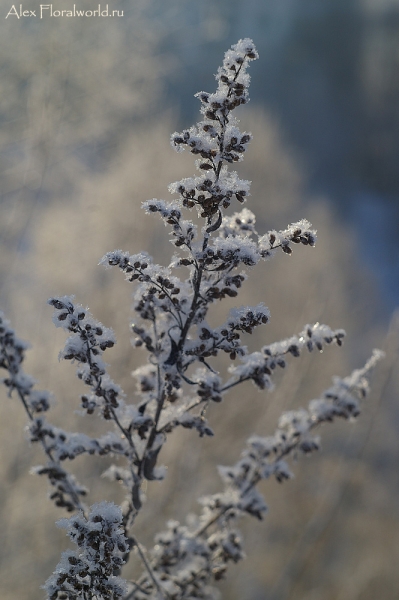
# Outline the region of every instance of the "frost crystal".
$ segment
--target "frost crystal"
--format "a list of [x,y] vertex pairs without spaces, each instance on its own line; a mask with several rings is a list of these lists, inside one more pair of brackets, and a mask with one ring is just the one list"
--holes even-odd
[[[168,266],[157,265],[146,251],[134,254],[119,249],[107,253],[100,262],[106,266],[118,266],[134,289],[133,345],[146,353],[142,366],[135,369],[136,394],[128,398],[108,374],[103,354],[115,345],[115,336],[71,296],[50,298],[55,326],[63,328],[68,336],[59,358],[75,363],[84,391],[80,398],[84,415],[101,417],[113,428],[99,438],[68,432],[48,422],[45,414],[50,407],[50,394],[34,389],[35,381],[21,369],[27,344],[18,339],[0,312],[0,367],[7,372],[3,381],[10,396],[19,396],[29,417],[29,440],[42,446],[48,462],[33,471],[48,478],[51,487],[50,496],[56,505],[76,514],[59,522],[78,549],[64,552],[56,569],[45,585],[48,600],[210,600],[218,598],[213,583],[223,578],[229,565],[244,558],[241,536],[236,527],[238,518],[246,514],[262,520],[268,507],[257,485],[272,477],[281,483],[293,477],[290,467],[292,457],[317,451],[321,445],[314,429],[337,418],[353,419],[360,413],[361,401],[369,391],[369,374],[383,354],[376,350],[365,366],[345,378],[334,378],[333,385],[304,408],[283,413],[272,436],[252,436],[235,465],[219,467],[223,490],[200,498],[201,513],[188,519],[186,526],[173,520],[156,536],[154,548],[147,551],[132,534],[136,518],[144,504],[143,486],[164,478],[168,472],[158,462],[167,437],[178,427],[195,430],[200,437],[214,435],[206,417],[211,403],[219,404],[231,388],[251,381],[259,390],[272,389],[274,373],[305,352],[321,351],[333,344],[341,346],[346,332],[318,323],[306,325],[297,335],[263,346],[260,350],[249,353],[244,341],[258,327],[267,326],[271,315],[263,302],[253,306],[235,305],[221,324],[211,327],[206,317],[214,302],[237,297],[250,269],[262,259],[272,258],[278,249],[290,256],[294,245],[315,246],[316,234],[308,220],[301,220],[280,231],[257,232],[255,216],[247,206],[228,216],[223,213],[231,204],[242,205],[250,196],[250,182],[242,179],[229,166],[242,160],[253,134],[241,132],[232,110],[249,101],[249,63],[259,57],[251,39],[242,39],[228,50],[216,75],[218,86],[214,93],[199,92],[202,120],[170,138],[174,150],[188,149],[195,156],[196,174],[168,186],[175,198],[170,202],[154,199],[142,203],[146,213],[159,216],[170,230],[175,252]],[[63,466],[83,453],[116,458],[103,475],[123,486],[126,496],[121,507],[104,501],[88,509],[81,501],[87,492]],[[133,549],[143,569],[133,582],[120,579],[120,571]],[[223,372],[218,372],[215,358],[221,353],[229,354],[228,380]],[[203,220],[199,228],[184,215],[193,208]]]
[[61,597],[68,598],[92,598],[98,600],[117,600],[123,597],[127,590],[127,585],[125,581],[116,575],[124,563],[123,557],[129,548],[122,525],[122,513],[120,508],[112,503],[102,502],[92,506],[87,519],[82,514],[66,519],[62,519],[57,522],[58,526],[67,530],[68,537],[78,546],[78,551],[68,551],[63,553],[54,573],[47,581],[45,585],[48,600],[56,600]]

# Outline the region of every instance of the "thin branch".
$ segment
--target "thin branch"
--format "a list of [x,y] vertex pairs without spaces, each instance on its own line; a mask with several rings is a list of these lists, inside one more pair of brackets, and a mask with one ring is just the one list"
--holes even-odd
[[136,547],[141,560],[151,580],[160,594],[161,594],[162,598],[170,598],[169,594],[161,587],[153,572],[151,567],[145,556],[140,544],[133,535],[131,538],[135,548]]

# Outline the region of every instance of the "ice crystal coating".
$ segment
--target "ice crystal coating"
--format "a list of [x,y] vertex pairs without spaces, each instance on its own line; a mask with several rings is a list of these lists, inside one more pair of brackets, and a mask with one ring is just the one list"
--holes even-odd
[[[341,418],[354,420],[359,414],[362,400],[369,391],[369,375],[383,354],[376,350],[365,366],[344,378],[334,377],[332,386],[303,408],[282,413],[273,436],[251,436],[239,460],[233,466],[218,466],[224,490],[200,498],[201,512],[187,519],[186,526],[173,519],[156,537],[154,547],[147,552],[133,534],[135,519],[144,506],[143,483],[160,481],[168,472],[157,463],[167,438],[178,427],[195,430],[201,438],[215,434],[206,419],[208,405],[220,403],[231,388],[251,381],[259,390],[272,389],[274,372],[305,352],[321,351],[333,344],[341,346],[346,332],[318,323],[306,325],[298,334],[262,347],[259,351],[249,352],[244,340],[257,328],[268,324],[271,313],[263,303],[251,306],[234,305],[220,325],[211,326],[206,315],[216,301],[237,297],[249,271],[262,259],[270,259],[278,249],[290,256],[294,245],[315,246],[316,232],[304,218],[281,231],[257,232],[255,215],[246,207],[230,215],[223,214],[232,202],[245,203],[250,196],[250,182],[242,179],[228,166],[241,161],[253,134],[241,131],[232,111],[249,101],[247,67],[259,56],[251,39],[242,39],[228,50],[216,75],[218,86],[214,93],[198,92],[203,120],[170,138],[174,150],[189,149],[196,157],[197,175],[172,183],[168,189],[176,198],[170,202],[154,199],[142,203],[147,214],[159,215],[171,232],[175,252],[168,266],[157,265],[146,251],[134,254],[118,249],[107,253],[100,262],[108,267],[117,266],[134,287],[133,345],[146,353],[143,365],[133,369],[137,396],[127,398],[118,384],[110,378],[102,355],[116,343],[114,333],[98,321],[71,296],[50,298],[55,326],[63,328],[68,336],[59,358],[77,364],[77,375],[87,390],[80,397],[82,411],[92,417],[101,416],[113,429],[98,438],[66,431],[48,422],[45,414],[50,407],[50,393],[34,390],[35,381],[21,369],[27,344],[19,340],[0,312],[0,367],[8,373],[3,380],[10,396],[19,396],[29,417],[29,441],[41,444],[48,462],[32,471],[47,477],[51,486],[50,498],[60,507],[76,514],[58,522],[78,548],[64,552],[56,569],[45,585],[48,600],[210,600],[219,597],[213,583],[224,577],[229,565],[244,558],[242,541],[236,520],[246,514],[262,520],[268,507],[257,485],[273,476],[280,484],[293,477],[289,462],[292,457],[317,451],[321,445],[314,430],[321,424]],[[104,501],[87,508],[80,499],[88,493],[63,466],[83,454],[116,457],[118,463],[110,465],[103,475],[123,486],[126,496],[121,506]],[[142,574],[127,583],[119,575],[133,548],[143,567]],[[226,374],[218,372],[214,359],[222,352],[229,355],[231,363]],[[199,227],[185,217],[185,211],[195,208],[203,222]]]
[[56,600],[60,598],[92,598],[98,600],[117,600],[122,598],[127,590],[127,583],[121,578],[116,576],[124,562],[123,556],[128,550],[129,546],[123,530],[121,508],[112,503],[102,502],[92,506],[87,519],[82,513],[67,519],[62,519],[57,522],[58,526],[67,530],[68,537],[79,547],[77,551],[67,551],[63,553],[54,573],[47,581],[45,585],[48,600]]

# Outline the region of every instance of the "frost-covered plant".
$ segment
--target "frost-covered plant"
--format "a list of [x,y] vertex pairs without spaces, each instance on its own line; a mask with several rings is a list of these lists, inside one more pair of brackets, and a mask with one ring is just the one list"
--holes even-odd
[[[50,298],[54,323],[70,334],[60,357],[78,364],[77,375],[88,388],[80,397],[83,410],[113,423],[112,431],[99,438],[64,431],[50,424],[44,417],[50,406],[49,393],[34,390],[34,380],[23,372],[22,365],[27,345],[18,339],[4,317],[0,316],[0,366],[9,372],[3,383],[22,400],[30,421],[28,429],[31,441],[41,443],[48,461],[34,471],[49,478],[52,499],[74,515],[57,523],[65,529],[78,550],[65,552],[45,587],[48,599],[138,599],[212,599],[218,595],[211,583],[223,577],[229,564],[244,557],[236,520],[245,513],[261,519],[268,508],[256,485],[273,476],[281,483],[292,476],[287,459],[299,453],[308,454],[320,448],[314,431],[319,425],[339,417],[349,419],[359,415],[359,401],[368,391],[368,374],[383,354],[376,350],[365,366],[343,379],[335,378],[331,387],[309,403],[308,408],[283,413],[272,437],[251,436],[239,461],[231,467],[219,467],[224,491],[199,499],[203,510],[183,523],[170,520],[165,531],[157,535],[153,549],[145,550],[134,535],[135,518],[143,507],[142,482],[162,480],[166,470],[157,463],[166,438],[178,427],[195,429],[201,437],[214,435],[205,415],[210,403],[220,403],[229,389],[251,380],[259,390],[271,389],[274,370],[285,367],[290,358],[333,344],[341,345],[345,332],[318,323],[306,325],[298,334],[250,353],[241,338],[269,320],[269,310],[262,304],[232,308],[222,325],[212,328],[206,320],[209,308],[217,300],[236,297],[247,276],[245,269],[273,256],[279,248],[289,256],[295,243],[313,247],[317,236],[306,219],[289,225],[286,230],[257,235],[254,214],[247,208],[229,215],[224,212],[232,204],[246,202],[251,182],[242,180],[228,165],[241,161],[252,134],[240,131],[232,110],[249,101],[247,66],[258,57],[253,41],[245,38],[230,48],[217,75],[218,87],[216,93],[199,92],[203,121],[171,137],[172,146],[179,152],[187,147],[196,157],[197,175],[174,183],[168,188],[175,198],[172,202],[154,199],[143,203],[147,213],[158,213],[170,229],[176,251],[168,267],[157,265],[145,251],[135,255],[118,250],[105,254],[102,264],[119,267],[129,282],[135,282],[134,303],[137,319],[132,326],[134,344],[146,353],[145,363],[133,373],[137,381],[137,398],[134,404],[108,375],[103,353],[115,343],[114,334],[71,297]],[[87,492],[62,465],[83,453],[112,456],[118,460],[105,474],[124,485],[127,497],[120,507],[104,501],[89,508],[82,501]],[[120,577],[121,568],[134,550],[143,564],[143,574],[129,583]],[[231,360],[227,378],[218,372],[213,358],[225,352]],[[196,209],[202,226],[184,218],[184,210]]]

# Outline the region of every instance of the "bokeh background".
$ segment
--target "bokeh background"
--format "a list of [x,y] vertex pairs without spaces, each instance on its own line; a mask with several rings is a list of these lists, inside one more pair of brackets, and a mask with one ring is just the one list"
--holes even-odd
[[[194,172],[192,156],[175,154],[169,146],[169,134],[198,121],[197,91],[215,89],[214,75],[226,49],[241,37],[253,37],[261,58],[251,65],[251,103],[241,110],[242,125],[256,136],[238,169],[241,176],[254,181],[248,207],[257,214],[258,230],[278,229],[305,217],[319,230],[316,249],[296,248],[292,258],[282,255],[258,267],[242,292],[241,303],[266,302],[273,320],[250,342],[254,347],[299,332],[305,323],[319,321],[348,330],[345,346],[294,360],[272,393],[259,393],[250,385],[210,411],[216,437],[200,441],[193,432],[179,432],[164,451],[163,461],[170,466],[166,481],[148,487],[148,502],[138,523],[137,537],[147,545],[168,517],[182,519],[197,508],[196,497],[219,489],[215,465],[235,462],[250,433],[271,434],[281,411],[304,405],[329,385],[332,374],[345,375],[364,361],[374,347],[383,347],[388,354],[373,378],[373,392],[358,423],[338,423],[322,429],[323,452],[294,464],[296,479],[282,486],[269,481],[263,490],[270,508],[264,523],[242,521],[247,559],[231,569],[220,590],[230,600],[396,600],[399,596],[399,467],[398,350],[399,232],[399,0],[133,0],[110,0],[109,7],[125,11],[122,18],[4,18],[11,7],[3,0],[0,9],[0,302],[19,335],[33,344],[25,369],[37,378],[40,388],[54,391],[53,423],[94,434],[102,425],[76,414],[80,389],[71,365],[56,360],[65,336],[51,324],[51,310],[45,303],[50,295],[73,294],[118,335],[118,345],[108,354],[112,375],[132,398],[135,390],[129,373],[144,358],[130,347],[131,291],[119,273],[96,266],[104,253],[115,248],[150,251],[161,263],[172,250],[164,226],[140,210],[141,201],[154,197],[168,199],[167,184]],[[30,467],[43,461],[39,448],[29,447],[24,431],[26,419],[21,406],[2,392],[0,408],[0,595],[3,600],[43,599],[40,586],[52,571],[68,541],[53,523],[62,516],[46,498],[46,482],[28,474]],[[81,459],[71,465],[92,490],[90,500],[121,499],[120,492],[99,478],[106,465]],[[56,0],[53,8],[70,9],[72,0]],[[22,8],[39,11],[39,1],[27,0]],[[223,304],[213,315],[220,322],[226,309]],[[97,9],[97,2],[84,0],[84,9]]]

